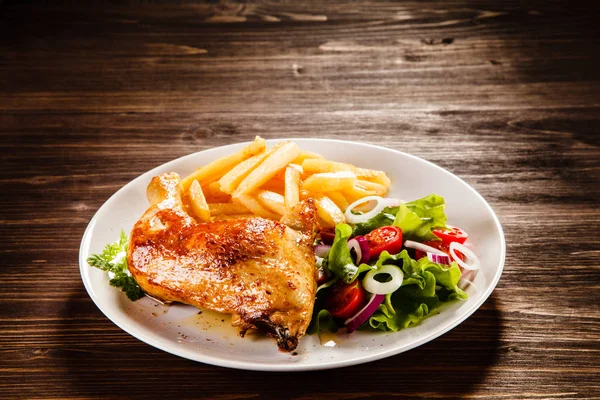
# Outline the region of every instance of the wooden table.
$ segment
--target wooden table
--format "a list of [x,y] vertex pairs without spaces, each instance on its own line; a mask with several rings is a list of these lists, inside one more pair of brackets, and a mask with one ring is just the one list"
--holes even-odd
[[[76,1],[53,7],[41,2],[6,1],[0,7],[0,251],[3,257],[0,275],[0,398],[203,398],[226,399],[253,398],[295,399],[406,398],[563,399],[600,398],[600,262],[600,80],[599,11],[558,3],[470,1],[317,3],[293,2],[222,4],[171,3],[85,6]],[[505,230],[507,246],[506,268],[496,291],[474,315],[452,331],[418,349],[368,364],[330,371],[295,373],[262,373],[227,369],[185,360],[153,348],[121,331],[95,307],[81,283],[77,258],[80,240],[88,221],[108,197],[132,179],[155,166],[189,153],[255,137],[321,137],[357,140],[405,151],[432,161],[465,179],[492,204]]]

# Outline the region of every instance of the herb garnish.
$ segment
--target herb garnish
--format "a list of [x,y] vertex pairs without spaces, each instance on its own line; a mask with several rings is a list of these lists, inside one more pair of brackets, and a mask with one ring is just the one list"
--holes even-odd
[[128,238],[124,231],[121,231],[120,239],[110,244],[106,245],[102,252],[103,253],[93,254],[87,259],[89,265],[108,272],[112,277],[109,282],[112,286],[120,288],[127,296],[130,300],[134,301],[139,299],[145,295],[135,280],[130,274],[127,265],[127,255]]

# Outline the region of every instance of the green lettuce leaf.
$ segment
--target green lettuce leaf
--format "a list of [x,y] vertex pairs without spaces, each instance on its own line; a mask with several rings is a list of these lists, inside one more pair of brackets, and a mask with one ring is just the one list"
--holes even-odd
[[314,312],[312,318],[311,322],[307,330],[307,334],[312,334],[317,333],[322,330],[327,330],[333,332],[337,332],[338,326],[335,322],[332,315],[328,310],[324,309],[320,309],[318,312]]
[[385,226],[389,226],[393,224],[396,215],[400,207],[385,207],[381,212],[372,218],[365,222],[356,224],[354,227],[353,236],[363,235],[368,233],[380,227]]
[[336,233],[332,246],[328,254],[327,265],[330,271],[346,283],[352,283],[358,276],[362,272],[371,268],[368,264],[363,264],[359,267],[354,262],[347,244],[348,240],[352,233],[352,228],[346,224],[338,224],[335,229]]
[[416,325],[428,316],[430,312],[429,308],[426,303],[421,303],[415,308],[409,308],[409,311],[403,312],[390,317],[378,313],[378,310],[369,320],[369,324],[373,329],[387,331],[393,331],[395,332],[407,328],[412,325]]
[[446,216],[444,210],[445,206],[444,199],[439,195],[431,194],[423,198],[403,204],[399,205],[393,225],[398,226],[402,231],[404,240],[426,241],[427,240],[438,240],[440,239],[431,232],[432,228],[446,227]]
[[369,320],[369,325],[374,329],[388,331],[397,331],[419,323],[444,303],[456,300],[463,300],[467,298],[467,294],[457,286],[461,275],[461,271],[457,264],[453,263],[449,266],[436,263],[424,258],[417,261],[409,257],[407,250],[403,251],[395,255],[391,255],[387,252],[382,252],[375,267],[387,264],[393,264],[401,268],[405,274],[401,287],[395,292],[387,295],[384,301]]

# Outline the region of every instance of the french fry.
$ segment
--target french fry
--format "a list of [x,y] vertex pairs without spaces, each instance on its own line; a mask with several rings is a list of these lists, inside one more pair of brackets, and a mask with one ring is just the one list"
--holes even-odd
[[299,191],[300,179],[301,167],[299,167],[295,164],[290,164],[285,171],[284,198],[285,207],[289,210],[299,202]]
[[387,192],[387,188],[383,185],[378,183],[368,181],[360,180],[356,183],[356,186],[362,189],[372,192],[376,195],[381,196],[385,196]]
[[299,155],[292,163],[301,165],[304,160],[307,159],[325,159],[322,155],[308,151],[305,151],[301,150]]
[[369,196],[375,195],[375,192],[366,189],[366,188],[355,185],[355,186],[343,190],[342,193],[345,196],[349,203],[352,203],[359,199],[364,197]]
[[320,159],[306,159],[302,162],[302,166],[305,172],[314,173],[326,173],[346,171],[352,171],[356,168],[350,164]]
[[211,215],[215,216],[224,215],[235,215],[246,214],[250,212],[247,207],[242,204],[236,203],[209,203],[208,205]]
[[193,216],[195,214],[192,208],[191,202],[189,198],[189,193],[182,193],[181,198],[182,203],[184,211],[189,215]]
[[[285,175],[287,167],[286,168],[280,170],[274,175],[272,179],[284,181],[285,179]],[[300,173],[301,176],[303,172],[302,166],[299,164],[293,162],[287,165],[292,166],[298,169]]]
[[280,170],[284,168],[299,155],[299,149],[296,143],[286,143],[275,151],[268,157],[241,182],[232,195],[235,198],[239,198],[241,195],[246,194],[258,188],[268,181]]
[[248,218],[255,217],[255,215],[253,214],[248,213],[244,214],[238,214],[230,215],[224,214],[215,216],[213,220],[216,221],[221,220],[225,220],[243,218]]
[[285,179],[285,168],[283,169],[278,171],[272,178],[272,180],[277,180],[284,181]]
[[213,181],[203,187],[203,191],[206,199],[208,203],[226,203],[231,200],[231,196],[228,194],[221,191],[221,187],[218,181]]
[[234,198],[241,204],[245,206],[252,213],[261,217],[275,220],[279,220],[281,216],[266,209],[256,198],[251,195],[247,194],[242,194]]
[[196,180],[201,184],[205,184],[218,179],[239,163],[255,155],[265,151],[266,145],[266,141],[258,136],[257,136],[254,141],[242,149],[228,156],[223,157],[212,162],[205,166],[200,168],[179,182],[183,192],[186,192],[193,181]]
[[257,197],[262,204],[268,209],[278,214],[283,215],[286,211],[285,203],[284,202],[284,198],[281,194],[274,192],[266,190],[259,190],[257,193]]
[[231,194],[248,175],[268,157],[287,142],[283,142],[276,145],[270,149],[262,153],[256,155],[242,162],[233,168],[222,177],[220,178],[219,183],[223,192]]
[[368,169],[360,168],[356,168],[354,172],[356,173],[358,178],[362,180],[366,180],[382,185],[386,187],[386,189],[390,187],[391,183],[390,179],[384,171]]
[[231,194],[243,179],[258,165],[263,161],[265,153],[261,153],[251,157],[237,165],[219,179],[218,183],[221,189],[224,193]]
[[338,207],[342,212],[345,212],[349,204],[347,200],[341,192],[340,192],[334,191],[336,192],[330,192],[326,193],[327,197],[329,197]]
[[274,178],[264,184],[260,187],[260,189],[272,191],[278,193],[282,195],[284,194],[285,186],[285,184],[283,180],[276,179]]
[[299,172],[301,174],[303,173],[303,169],[301,165],[302,164],[293,163],[293,162],[288,165],[290,167],[296,168]]
[[334,227],[339,223],[345,223],[345,216],[332,200],[325,196],[316,198],[317,214],[322,220],[324,223],[325,227]]
[[350,164],[326,160],[316,159],[305,159],[301,165],[306,173],[323,173],[347,171],[351,171],[355,173],[358,179],[368,180],[388,187],[392,184],[388,176],[382,171],[360,168],[358,168]]
[[318,217],[324,226],[334,227],[336,223],[345,222],[344,212],[350,203],[367,196],[374,195],[385,196],[391,183],[384,171],[359,168],[350,164],[327,160],[321,155],[312,152],[300,150],[294,142],[284,141],[267,150],[265,140],[257,136],[254,141],[243,149],[200,168],[180,182],[184,210],[202,221],[236,218],[251,215],[278,220],[300,201],[309,198],[316,199]]
[[327,173],[319,173],[309,176],[303,183],[301,187],[304,190],[323,193],[328,192],[339,191],[353,187],[357,180],[356,175],[350,171],[339,171],[341,172]]
[[189,188],[189,198],[191,203],[191,207],[195,215],[203,222],[210,222],[210,211],[201,187],[197,180],[194,180]]

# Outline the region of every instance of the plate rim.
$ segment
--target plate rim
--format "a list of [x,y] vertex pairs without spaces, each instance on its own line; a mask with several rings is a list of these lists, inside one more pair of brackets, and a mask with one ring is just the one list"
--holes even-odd
[[484,197],[468,183],[458,176],[432,162],[425,159],[399,150],[360,141],[322,138],[277,138],[265,140],[270,144],[286,140],[297,142],[312,142],[343,143],[353,145],[367,146],[373,149],[398,153],[419,162],[423,162],[443,173],[451,175],[467,187],[484,205],[491,216],[500,238],[500,255],[497,270],[489,285],[477,300],[460,317],[453,320],[447,325],[440,329],[434,329],[417,340],[403,346],[395,347],[387,351],[370,355],[364,354],[347,359],[330,361],[316,364],[284,364],[252,362],[240,360],[231,360],[204,354],[200,357],[187,351],[170,346],[167,340],[157,340],[151,335],[147,334],[145,329],[139,329],[134,326],[127,326],[128,319],[113,315],[96,295],[93,289],[90,274],[91,270],[84,255],[86,248],[89,249],[92,234],[99,216],[113,199],[137,181],[170,163],[184,161],[189,158],[193,158],[202,153],[217,151],[223,151],[228,148],[241,147],[251,141],[239,142],[205,149],[176,158],[163,163],[137,176],[122,186],[107,199],[103,203],[94,214],[90,220],[83,234],[79,249],[79,266],[81,278],[88,295],[101,312],[112,322],[125,332],[139,340],[158,349],[177,356],[194,361],[229,368],[247,370],[280,372],[321,370],[338,368],[366,363],[390,357],[411,350],[439,337],[455,328],[467,319],[485,303],[495,289],[500,279],[504,269],[506,257],[506,241],[503,229],[499,219],[493,209]]

